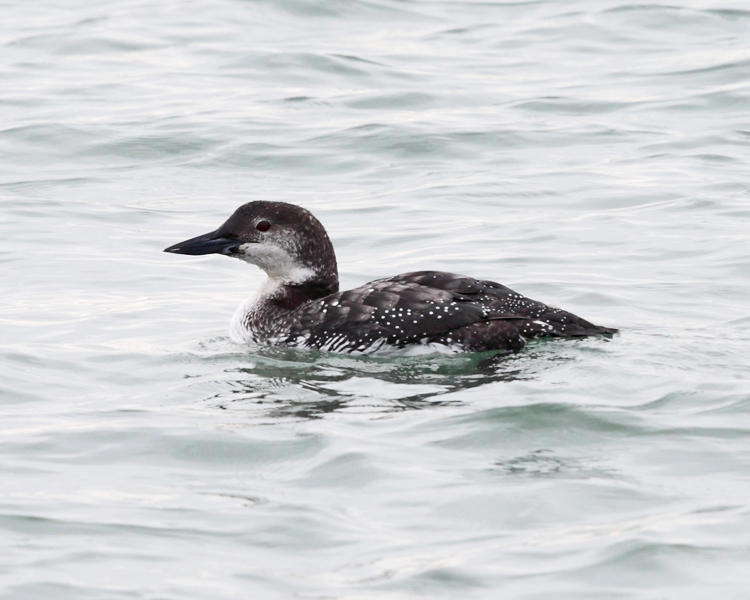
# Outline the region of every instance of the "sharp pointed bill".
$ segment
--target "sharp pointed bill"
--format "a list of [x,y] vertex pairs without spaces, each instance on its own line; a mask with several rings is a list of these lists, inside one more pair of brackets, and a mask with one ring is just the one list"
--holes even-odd
[[238,241],[217,235],[217,232],[211,232],[175,244],[164,249],[164,252],[191,255],[202,255],[216,253],[228,255],[232,253],[239,245]]
[[529,339],[544,337],[576,337],[614,334],[617,329],[595,325],[571,313],[525,297],[498,283],[440,271],[419,271],[377,280],[340,293],[334,249],[322,224],[307,210],[288,203],[255,201],[242,206],[216,231],[165,248],[167,252],[195,255],[218,253],[236,257],[260,267],[269,277],[255,301],[242,303],[235,314],[231,329],[233,339],[273,345],[306,347],[338,352],[366,353],[394,348],[421,346],[456,351],[483,351],[518,352]]

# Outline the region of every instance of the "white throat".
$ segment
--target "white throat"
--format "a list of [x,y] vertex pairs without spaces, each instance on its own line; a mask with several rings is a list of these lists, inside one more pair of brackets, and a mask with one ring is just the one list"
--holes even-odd
[[269,278],[261,291],[262,295],[273,291],[283,284],[299,284],[314,278],[315,272],[310,268],[305,266],[297,261],[283,249],[274,245],[258,243],[248,243],[238,246],[238,258],[255,265],[265,271]]

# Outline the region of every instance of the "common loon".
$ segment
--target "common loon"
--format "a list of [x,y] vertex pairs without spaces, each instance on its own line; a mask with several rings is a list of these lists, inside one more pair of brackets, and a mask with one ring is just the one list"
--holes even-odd
[[519,351],[529,339],[540,337],[576,337],[616,333],[617,329],[595,325],[569,312],[529,299],[498,283],[439,271],[416,271],[376,280],[348,291],[339,291],[337,264],[333,246],[323,226],[310,212],[299,206],[283,202],[253,201],[239,207],[226,222],[214,231],[167,247],[164,252],[192,255],[217,253],[242,259],[259,267],[269,276],[256,299],[240,305],[233,321],[234,336],[264,344],[306,347],[337,352],[368,353],[386,347],[402,348],[414,345],[427,345],[471,352],[498,350],[507,353]]

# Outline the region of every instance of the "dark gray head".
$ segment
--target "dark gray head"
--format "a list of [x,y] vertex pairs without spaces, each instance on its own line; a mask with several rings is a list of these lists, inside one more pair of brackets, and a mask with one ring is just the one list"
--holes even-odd
[[271,280],[286,285],[307,284],[338,288],[337,265],[333,247],[323,226],[311,213],[299,206],[283,202],[255,201],[240,206],[228,220],[215,231],[187,240],[166,248],[165,252],[197,255],[217,253],[242,259],[263,269]]

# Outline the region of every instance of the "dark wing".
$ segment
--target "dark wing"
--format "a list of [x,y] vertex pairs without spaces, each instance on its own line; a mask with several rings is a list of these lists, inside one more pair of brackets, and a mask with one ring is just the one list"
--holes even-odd
[[304,338],[306,346],[335,351],[366,350],[376,344],[386,344],[399,347],[421,342],[459,345],[462,349],[475,351],[497,349],[517,351],[524,345],[526,338],[542,335],[591,335],[583,332],[583,324],[602,333],[598,328],[571,314],[528,299],[499,284],[444,272],[420,271],[375,281],[351,290],[336,293],[302,305],[297,311],[296,323],[304,323],[304,327],[295,324],[290,333],[289,342]]
[[553,307],[526,297],[499,283],[487,280],[480,280],[444,272],[420,271],[396,276],[402,280],[406,280],[437,288],[452,291],[466,302],[476,302],[486,307],[490,314],[489,319],[505,319],[513,317],[523,317],[527,321],[524,325],[522,333],[527,338],[541,336],[564,337],[575,337],[616,333],[617,329],[598,326],[574,314],[559,308]]
[[401,347],[485,319],[485,308],[475,303],[458,302],[453,292],[394,277],[389,279],[374,281],[354,289],[336,293],[308,303],[298,308],[295,323],[303,323],[306,330],[312,324],[311,333],[306,335],[299,325],[291,330],[290,341],[306,336],[306,345],[336,351],[364,350],[376,343],[384,343]]

